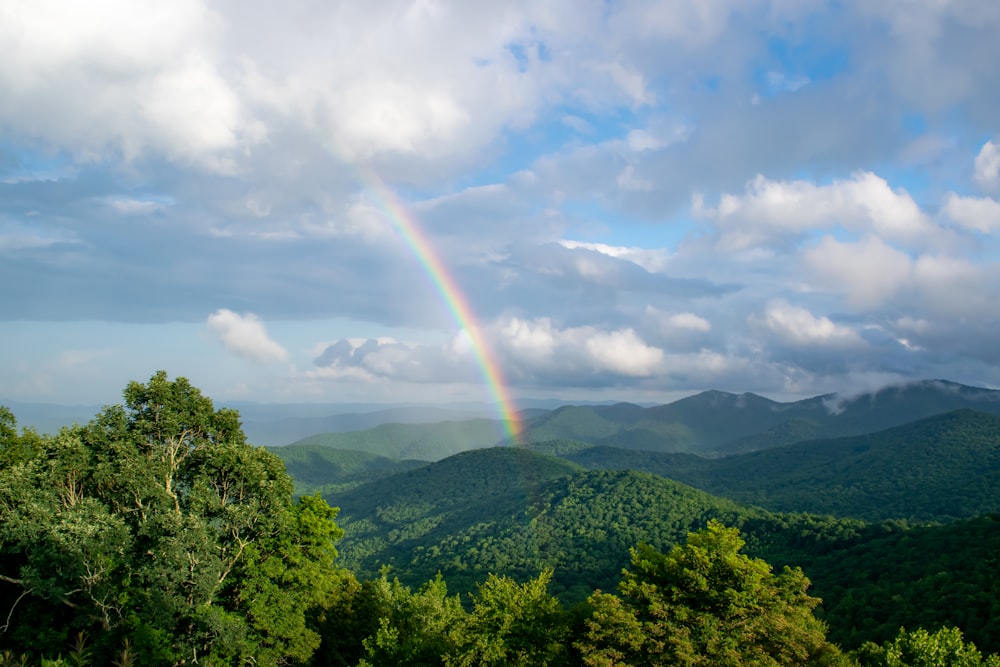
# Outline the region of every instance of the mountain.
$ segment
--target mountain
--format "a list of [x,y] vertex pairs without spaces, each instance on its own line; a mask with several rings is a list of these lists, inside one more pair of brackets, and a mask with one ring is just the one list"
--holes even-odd
[[629,557],[629,548],[644,542],[663,549],[684,540],[687,532],[699,529],[712,517],[731,525],[752,527],[751,548],[779,563],[794,562],[803,549],[793,547],[793,537],[810,525],[812,549],[827,540],[833,544],[854,543],[863,524],[858,522],[791,517],[779,519],[761,509],[749,508],[668,479],[637,471],[586,471],[569,462],[521,448],[503,447],[465,452],[433,464],[366,484],[349,492],[327,496],[329,501],[342,509],[338,520],[347,534],[338,546],[343,562],[354,571],[375,574],[385,564],[404,581],[414,586],[442,572],[451,590],[468,591],[489,572],[501,572],[522,577],[533,576],[543,567],[555,567],[553,591],[578,602],[595,587],[612,588]]
[[396,460],[413,459],[435,461],[462,451],[492,446],[504,440],[506,434],[500,421],[486,419],[471,420],[425,424],[383,424],[367,430],[342,433],[324,433],[311,436],[298,441],[293,445],[317,445],[335,448],[362,451]]
[[338,433],[367,430],[387,423],[408,424],[425,424],[449,421],[457,421],[492,417],[495,413],[485,409],[481,411],[462,410],[433,406],[403,406],[358,413],[331,414],[311,417],[288,417],[266,420],[248,420],[243,423],[244,432],[252,443],[275,446],[288,444],[316,434],[327,433]]
[[810,512],[877,520],[897,518],[944,521],[1000,511],[1000,416],[962,409],[867,435],[809,441],[711,460],[688,454],[641,451],[601,447],[571,451],[561,455],[569,460],[592,469],[625,469],[642,470],[667,477],[727,498],[781,512]]
[[914,520],[951,520],[989,512],[1000,512],[1000,416],[962,409],[867,435],[825,440],[815,440],[712,461],[705,489],[743,502],[761,505],[777,511],[802,511],[861,517],[873,520],[904,517]]
[[812,439],[857,435],[885,429],[953,410],[970,409],[1000,415],[1000,391],[971,387],[940,380],[929,380],[880,389],[874,392],[848,397],[831,394],[783,404],[751,393],[735,394],[718,391],[707,391],[669,404],[646,408],[629,404],[593,407],[565,407],[528,421],[524,428],[526,442],[570,439],[623,448],[668,452],[684,452],[713,456],[764,449]]
[[281,447],[268,447],[269,451],[282,459],[288,473],[294,478],[296,494],[304,495],[318,492],[330,494],[345,491],[371,481],[426,465],[427,461],[411,460],[398,461],[366,452],[339,449],[318,445],[289,445]]
[[[765,558],[773,567],[800,566],[815,585],[811,592],[824,600],[818,614],[829,624],[830,636],[847,647],[894,636],[899,627],[956,625],[981,647],[997,650],[1000,587],[994,582],[1000,533],[1000,493],[1000,416],[964,408],[865,435],[815,440],[721,458],[617,448],[565,439],[469,451],[327,497],[337,507],[346,536],[338,545],[343,563],[361,576],[372,576],[383,567],[412,587],[442,574],[450,592],[466,593],[491,572],[525,580],[547,567],[554,570],[550,591],[567,603],[580,601],[596,588],[612,590],[628,561],[629,549],[642,542],[664,552],[712,518],[741,529],[749,555]],[[889,412],[882,396],[856,407],[861,416]],[[896,518],[956,520],[944,525],[913,526]],[[612,406],[621,414],[636,413],[633,407]],[[607,409],[594,413],[609,422]],[[726,394],[716,404],[732,404]]]

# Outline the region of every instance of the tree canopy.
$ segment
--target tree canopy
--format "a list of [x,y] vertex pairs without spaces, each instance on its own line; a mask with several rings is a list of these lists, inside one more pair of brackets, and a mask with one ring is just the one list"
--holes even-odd
[[[310,615],[336,588],[335,541],[342,534],[333,521],[337,513],[318,497],[292,498],[292,483],[278,457],[246,443],[236,411],[214,409],[212,402],[182,377],[172,381],[161,371],[144,384],[131,382],[124,391],[124,404],[107,407],[91,422],[33,442],[33,450],[4,458],[0,476],[0,607],[5,646],[30,652],[41,646],[65,646],[69,637],[83,630],[95,638],[94,650],[108,656],[126,636],[133,643],[141,664],[232,664],[249,660],[260,665],[307,659],[319,643],[319,635],[309,624]],[[3,453],[11,452],[12,426],[5,422]]]
[[674,547],[667,555],[644,546],[632,550],[632,569],[625,572],[619,587],[620,596],[597,591],[589,600],[594,610],[583,639],[577,643],[585,664],[594,667],[634,665],[775,666],[837,664],[840,652],[825,640],[825,627],[811,613],[819,601],[806,593],[809,582],[799,569],[786,568],[776,575],[765,561],[740,554],[743,543],[738,531],[711,520],[706,529],[689,535],[687,544]]

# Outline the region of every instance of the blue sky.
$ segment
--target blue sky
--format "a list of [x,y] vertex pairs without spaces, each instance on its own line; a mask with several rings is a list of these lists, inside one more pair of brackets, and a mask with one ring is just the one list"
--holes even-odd
[[161,369],[187,377],[217,400],[300,401],[488,401],[469,343],[361,173],[374,171],[410,211],[463,290],[514,396],[659,401],[710,388],[783,397],[854,391],[926,377],[1000,387],[1000,264],[1000,41],[1000,4],[990,0],[884,2],[756,0],[569,1],[484,3],[387,0],[380,2],[93,1],[15,0],[0,8],[0,279],[0,400],[91,404],[117,401],[125,384]]

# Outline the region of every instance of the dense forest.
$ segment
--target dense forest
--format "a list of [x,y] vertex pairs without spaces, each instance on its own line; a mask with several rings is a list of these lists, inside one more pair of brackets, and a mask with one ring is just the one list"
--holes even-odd
[[[350,451],[315,443],[267,449],[247,443],[236,411],[220,409],[185,380],[157,373],[146,383],[129,383],[122,404],[105,407],[89,422],[46,436],[18,426],[14,414],[0,407],[0,665],[722,665],[999,666],[1000,636],[1000,587],[995,582],[1000,533],[995,477],[1000,419],[963,409],[882,431],[712,459],[612,446],[622,429],[608,429],[601,444],[552,438],[523,447],[493,447],[483,439],[433,464],[410,459],[408,450]],[[619,422],[646,419],[646,410],[623,404],[605,412]],[[566,413],[549,420],[548,435],[567,438]],[[731,424],[715,433],[716,442],[740,441]],[[732,395],[707,396],[701,403],[725,407]],[[796,430],[785,421],[762,428]]]

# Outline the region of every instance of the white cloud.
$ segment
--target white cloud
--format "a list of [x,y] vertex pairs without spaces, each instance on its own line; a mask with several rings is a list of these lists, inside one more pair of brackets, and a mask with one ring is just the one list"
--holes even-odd
[[825,316],[816,317],[808,309],[792,305],[782,300],[774,300],[768,304],[762,317],[752,317],[751,321],[757,322],[793,345],[804,346],[818,346],[840,348],[850,348],[864,345],[864,341],[851,327],[837,324]]
[[504,343],[512,352],[516,356],[532,364],[547,361],[551,358],[557,346],[557,334],[550,320],[546,318],[541,318],[533,322],[516,318],[512,318],[501,327],[500,334]]
[[596,332],[586,340],[586,349],[592,359],[597,362],[599,368],[621,375],[635,377],[647,377],[653,375],[660,369],[664,357],[663,350],[649,346],[630,328],[609,332]]
[[953,192],[949,192],[945,199],[943,210],[948,217],[963,227],[986,234],[1000,230],[1000,203],[989,197],[962,197]]
[[706,319],[691,312],[670,313],[662,311],[650,305],[646,305],[645,314],[655,322],[657,328],[667,333],[681,331],[706,333],[712,330],[712,324]]
[[652,273],[664,271],[669,263],[671,256],[669,250],[662,248],[649,248],[614,246],[598,243],[583,242],[563,239],[558,243],[567,249],[585,249],[615,258],[620,259],[634,263]]
[[114,197],[103,200],[113,210],[123,215],[147,215],[165,209],[170,203],[151,200],[130,198],[128,197]]
[[598,68],[608,73],[613,81],[623,92],[627,94],[634,106],[650,105],[655,103],[655,96],[648,90],[643,73],[617,61],[602,65]]
[[218,338],[227,349],[244,358],[261,363],[284,361],[288,358],[288,353],[282,346],[269,337],[263,324],[254,313],[239,314],[227,309],[220,309],[208,316],[207,323],[208,329]]
[[609,374],[628,377],[648,377],[660,371],[663,358],[663,351],[649,345],[631,328],[604,330],[591,326],[559,328],[548,317],[529,320],[512,318],[494,327],[494,344],[505,352],[510,362],[519,368],[521,373],[536,377],[551,377],[582,375]]
[[4,90],[4,103],[0,105],[0,121],[20,132],[88,160],[101,160],[109,153],[133,159],[151,148],[173,158],[218,170],[232,170],[230,150],[259,140],[259,129],[246,115],[237,92],[219,69],[215,41],[220,36],[221,18],[198,0],[172,2],[104,0],[85,4],[44,0],[27,3],[5,3],[0,9],[0,41],[7,46],[7,56],[0,65],[0,85]]
[[974,172],[973,179],[983,190],[992,191],[1000,190],[1000,144],[988,140],[981,148],[974,162]]
[[870,172],[858,172],[850,180],[836,180],[828,185],[817,185],[808,181],[773,181],[759,175],[747,184],[745,195],[724,194],[716,208],[705,207],[703,197],[695,196],[692,207],[694,215],[713,220],[721,233],[720,243],[724,248],[736,250],[811,230],[839,227],[855,231],[870,231],[890,239],[906,241],[920,241],[937,230],[908,193],[901,189],[893,190],[884,179]]
[[803,253],[806,267],[818,278],[820,289],[845,294],[848,304],[861,309],[875,308],[897,293],[911,279],[912,261],[907,254],[887,244],[877,237],[868,236],[856,242],[842,242],[830,236],[825,236],[819,244]]

